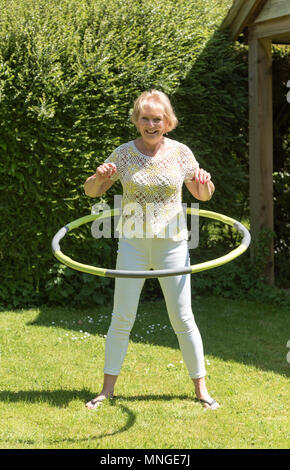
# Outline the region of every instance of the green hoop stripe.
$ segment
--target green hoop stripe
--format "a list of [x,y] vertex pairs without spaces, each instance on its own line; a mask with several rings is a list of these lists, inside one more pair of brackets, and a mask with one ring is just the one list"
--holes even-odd
[[114,209],[98,214],[90,214],[75,220],[62,227],[55,235],[52,241],[52,250],[55,257],[62,263],[73,269],[94,275],[109,277],[144,278],[152,278],[194,273],[214,268],[220,266],[229,262],[236,258],[246,251],[250,243],[251,239],[250,233],[243,224],[225,215],[210,211],[191,208],[186,209],[187,214],[200,216],[216,220],[231,226],[240,232],[243,238],[239,246],[224,256],[202,263],[176,269],[141,271],[126,271],[109,269],[83,264],[74,260],[62,253],[59,244],[61,239],[65,236],[67,232],[74,230],[80,226],[93,221],[99,219],[120,215],[120,209]]

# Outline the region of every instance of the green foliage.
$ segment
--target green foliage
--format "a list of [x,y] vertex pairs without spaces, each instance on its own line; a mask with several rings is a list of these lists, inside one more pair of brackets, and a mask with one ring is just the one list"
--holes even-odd
[[[57,264],[55,264],[49,271],[49,279],[45,286],[48,301],[51,305],[56,304],[64,303],[67,305],[77,305],[80,307],[89,305],[102,305],[106,296],[106,289],[111,281],[107,278],[96,278],[88,274],[82,273],[82,274],[74,272],[66,266]],[[98,292],[96,296],[96,291]]]
[[[278,307],[290,307],[290,294],[287,290],[265,284],[263,276],[266,261],[269,255],[269,242],[274,235],[271,231],[264,229],[259,234],[256,241],[252,240],[254,247],[253,251],[255,256],[251,260],[250,250],[234,260],[230,263],[223,265],[216,269],[195,273],[192,277],[192,287],[193,297],[213,295],[225,298],[242,299],[246,300],[272,304]],[[240,235],[229,227],[225,226],[221,229],[217,229],[214,224],[205,224],[200,229],[201,234],[205,231],[210,233],[210,240],[202,239],[199,247],[191,252],[191,263],[200,263],[223,255],[236,247],[240,242]],[[224,241],[228,242],[226,247]]]
[[264,284],[257,275],[257,265],[251,262],[248,256],[244,254],[245,258],[238,259],[233,262],[213,270],[195,274],[192,279],[193,291],[193,296],[200,298],[203,296],[212,295],[229,299],[240,299],[274,305],[278,307],[290,307],[290,293],[277,287]]
[[248,128],[247,109],[247,55],[243,48],[239,48],[229,43],[227,37],[217,31],[209,40],[182,84],[173,97],[178,113],[181,117],[180,126],[177,130],[179,138],[193,148],[201,166],[207,169],[211,174],[216,187],[216,192],[213,199],[207,204],[207,208],[222,212],[241,220],[248,212],[247,200],[248,196],[248,174],[247,151]]
[[[50,248],[51,239],[58,229],[67,223],[89,212],[93,202],[83,194],[83,182],[116,146],[137,136],[129,117],[133,101],[145,88],[156,87],[170,94],[181,124],[171,136],[189,145],[202,165],[212,173],[217,189],[215,198],[207,206],[240,219],[247,216],[248,207],[247,184],[247,60],[244,50],[229,43],[226,33],[219,32],[218,27],[232,1],[190,0],[80,0],[0,0],[0,152],[1,196],[0,258],[2,267],[1,301],[4,305],[23,306],[41,303],[73,302],[77,299],[80,304],[104,302],[112,297],[113,280],[95,279],[59,266],[53,257]],[[73,232],[61,245],[64,253],[90,264],[113,267],[116,251],[116,240],[93,240],[86,229]],[[113,196],[122,192],[118,182],[104,198],[113,207]],[[204,232],[205,240],[209,243],[209,234]]]

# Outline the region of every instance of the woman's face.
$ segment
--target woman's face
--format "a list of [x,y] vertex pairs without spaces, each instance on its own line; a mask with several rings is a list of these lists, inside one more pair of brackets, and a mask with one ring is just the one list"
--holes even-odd
[[142,110],[139,115],[137,123],[137,127],[143,139],[147,143],[157,143],[162,137],[167,130],[167,121],[164,116],[162,106],[158,107],[154,106],[146,105]]

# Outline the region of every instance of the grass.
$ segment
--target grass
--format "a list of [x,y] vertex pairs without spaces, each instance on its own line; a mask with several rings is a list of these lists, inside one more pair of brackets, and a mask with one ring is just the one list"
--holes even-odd
[[204,341],[208,390],[223,405],[217,412],[205,411],[194,399],[193,386],[183,362],[176,338],[169,324],[164,302],[140,303],[125,362],[115,391],[117,396],[116,400],[109,400],[96,411],[88,411],[83,405],[101,386],[106,332],[110,321],[110,306],[92,310],[43,307],[35,309],[1,312],[0,449],[198,449],[281,449],[290,446],[287,431],[288,388],[287,337],[288,311],[252,302],[232,301],[208,297],[193,300],[193,311]]

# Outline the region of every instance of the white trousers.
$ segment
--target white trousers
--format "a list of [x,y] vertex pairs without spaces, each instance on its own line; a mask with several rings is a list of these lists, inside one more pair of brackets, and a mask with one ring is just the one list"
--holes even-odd
[[[200,378],[206,375],[202,340],[192,312],[191,301],[191,274],[185,275],[162,277],[159,280],[165,300],[170,322],[177,336],[183,358],[191,378]],[[141,278],[116,278],[115,282],[114,301],[112,317],[106,340],[104,374],[119,375],[127,351],[129,336],[135,320],[140,295],[145,279]],[[116,269],[131,270],[139,270],[179,268],[190,264],[187,240],[175,241],[171,239],[153,238],[134,238],[130,239],[120,238]]]

